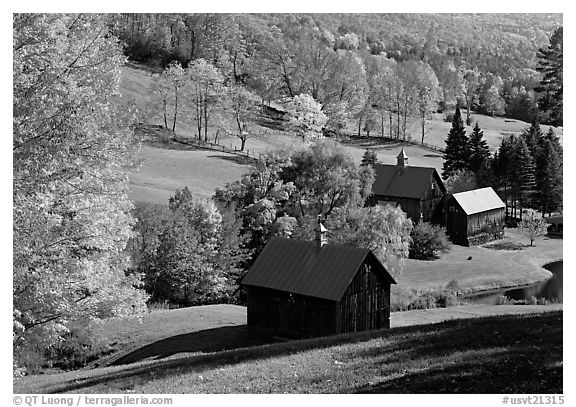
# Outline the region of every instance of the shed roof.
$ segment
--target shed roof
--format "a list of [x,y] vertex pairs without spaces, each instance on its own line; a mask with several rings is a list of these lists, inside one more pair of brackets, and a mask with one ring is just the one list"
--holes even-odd
[[467,215],[470,215],[494,209],[505,208],[505,204],[491,187],[484,188],[478,189],[457,193],[452,195]]
[[374,272],[386,281],[395,284],[394,280],[370,250],[333,244],[325,244],[320,248],[315,241],[307,241],[277,237],[270,240],[240,284],[248,286],[255,286],[337,301],[339,301],[365,259],[369,258],[375,266]]
[[446,192],[442,181],[435,168],[431,167],[419,167],[407,166],[403,168],[396,165],[386,164],[376,164],[373,166],[375,173],[375,180],[371,190],[373,194],[393,197],[422,198],[428,189],[430,184],[430,180],[433,176],[437,177],[437,181],[444,193]]

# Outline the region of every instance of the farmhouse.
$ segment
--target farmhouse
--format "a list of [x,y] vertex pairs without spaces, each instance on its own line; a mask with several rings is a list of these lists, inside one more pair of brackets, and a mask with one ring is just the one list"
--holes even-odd
[[248,326],[269,329],[277,334],[289,337],[313,337],[390,327],[390,286],[396,282],[370,250],[327,243],[326,229],[318,220],[315,241],[306,241],[276,237],[271,239],[241,282],[247,289],[248,296],[247,319]]
[[454,243],[466,246],[481,244],[491,240],[502,238],[505,222],[505,205],[495,191],[490,187],[457,193],[449,196],[446,201],[446,229],[448,234]]
[[392,203],[400,206],[407,216],[415,222],[419,221],[439,223],[442,221],[442,199],[446,193],[446,189],[436,169],[431,167],[416,167],[408,165],[408,158],[403,148],[397,157],[397,165],[385,164],[377,164],[373,166],[375,173],[375,179],[372,189],[372,204]]

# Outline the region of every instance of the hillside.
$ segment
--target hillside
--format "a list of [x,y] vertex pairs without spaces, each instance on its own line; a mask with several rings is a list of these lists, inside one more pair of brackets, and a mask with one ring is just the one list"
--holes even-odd
[[[219,325],[213,321],[227,306],[217,306],[159,312],[139,330],[150,336],[157,332],[157,339],[147,338],[124,362],[130,364],[57,374],[26,377],[15,380],[14,393],[269,393],[562,393],[562,311],[542,312],[545,308],[535,306],[499,306],[491,308],[531,313],[503,316],[453,320],[434,324],[417,325],[425,316],[420,312],[404,322],[405,326],[391,329],[330,337],[274,343],[255,333],[249,334],[235,315],[242,318],[241,307],[232,307],[230,316],[221,320],[219,327],[203,330],[198,323],[207,328]],[[186,334],[171,329],[179,325],[189,327]],[[131,328],[127,324],[120,336],[126,338]],[[181,318],[172,318],[172,314],[190,317],[185,321]],[[410,311],[395,315],[410,316]],[[432,318],[426,322],[439,321]]]
[[[177,188],[189,187],[195,196],[202,198],[210,198],[216,188],[239,179],[248,169],[248,163],[231,154],[201,150],[182,151],[160,148],[146,144],[141,150],[140,157],[143,161],[139,169],[130,174],[131,196],[133,200],[165,203]],[[121,87],[122,102],[127,105],[134,105],[147,124],[162,125],[158,110],[151,109],[151,71],[130,63],[123,68]],[[367,147],[377,150],[379,163],[394,163],[402,145],[398,143],[383,143],[374,132],[370,138],[344,140],[341,147],[358,163]],[[484,132],[484,136],[493,151],[497,148],[503,135],[521,133],[530,124],[520,121],[473,114],[473,120],[479,122]],[[266,134],[256,139],[248,139],[246,147],[252,156],[274,149],[299,147],[303,144],[300,139],[285,132],[268,129]],[[441,171],[443,161],[441,153],[422,148],[416,145],[403,145],[412,165],[434,167]],[[443,120],[443,115],[439,114],[429,123],[424,142],[439,147],[444,147],[444,141],[451,125]],[[176,131],[180,137],[194,137],[194,123],[189,120],[189,115],[184,111],[179,120]],[[222,137],[219,143],[232,148],[240,148],[240,139]],[[420,139],[418,123],[413,123],[407,131],[415,141]],[[562,129],[557,127],[556,133],[562,135]],[[543,131],[547,131],[548,126],[542,125]]]

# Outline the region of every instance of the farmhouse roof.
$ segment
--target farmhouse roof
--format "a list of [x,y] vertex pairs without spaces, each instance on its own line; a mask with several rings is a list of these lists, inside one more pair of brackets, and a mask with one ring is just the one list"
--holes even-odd
[[491,187],[484,188],[478,189],[452,194],[454,198],[467,215],[470,215],[494,209],[505,208],[505,204]]
[[428,189],[432,177],[436,177],[441,189],[445,192],[445,188],[435,168],[429,167],[423,167],[407,166],[401,169],[397,165],[385,164],[374,164],[375,180],[371,190],[373,194],[393,197],[422,198]]
[[240,284],[247,286],[256,286],[336,301],[340,300],[349,285],[363,263],[368,257],[373,267],[373,271],[386,281],[392,284],[396,283],[393,278],[370,250],[363,248],[351,247],[334,244],[326,244],[319,248],[314,241],[306,241],[279,237],[275,237],[270,240]]

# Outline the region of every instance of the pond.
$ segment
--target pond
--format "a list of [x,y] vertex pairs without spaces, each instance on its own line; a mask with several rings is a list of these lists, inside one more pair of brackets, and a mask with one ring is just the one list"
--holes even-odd
[[529,300],[532,296],[541,299],[545,299],[551,302],[563,303],[563,261],[557,261],[543,266],[554,274],[551,278],[543,282],[529,286],[505,289],[503,290],[493,290],[476,295],[465,297],[468,302],[479,304],[487,304],[494,305],[500,302],[499,296],[505,296],[513,300]]

